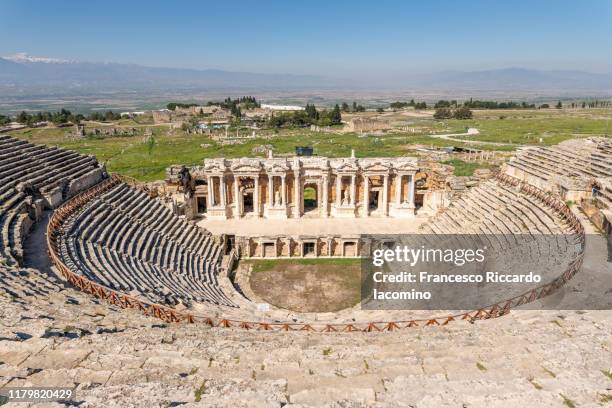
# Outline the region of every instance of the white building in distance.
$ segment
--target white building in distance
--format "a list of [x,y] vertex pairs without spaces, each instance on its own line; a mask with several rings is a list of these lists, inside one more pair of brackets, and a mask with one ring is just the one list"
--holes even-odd
[[300,106],[292,105],[283,105],[265,104],[261,104],[261,108],[266,109],[268,109],[278,111],[298,111],[305,110],[305,108]]

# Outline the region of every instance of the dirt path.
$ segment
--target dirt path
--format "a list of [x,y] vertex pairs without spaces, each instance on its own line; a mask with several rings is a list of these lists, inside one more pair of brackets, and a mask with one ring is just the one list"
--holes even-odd
[[516,144],[512,143],[491,142],[474,140],[466,139],[458,139],[455,137],[467,136],[471,136],[478,135],[479,133],[478,129],[470,128],[467,132],[463,133],[445,134],[432,134],[428,135],[429,137],[442,139],[457,142],[471,144],[480,144],[496,146],[517,146]]

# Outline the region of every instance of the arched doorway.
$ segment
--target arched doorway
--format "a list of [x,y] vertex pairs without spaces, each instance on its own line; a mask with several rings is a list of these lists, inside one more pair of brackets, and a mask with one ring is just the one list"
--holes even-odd
[[248,179],[244,181],[243,179],[241,192],[242,196],[242,207],[244,215],[250,214],[254,212],[254,198],[255,184],[253,179]]
[[243,191],[243,210],[244,214],[253,213],[254,209],[253,189],[246,189],[244,190]]
[[318,192],[316,184],[312,183],[313,184],[305,184],[304,188],[303,197],[303,202],[304,214],[312,211],[316,211],[318,208]]

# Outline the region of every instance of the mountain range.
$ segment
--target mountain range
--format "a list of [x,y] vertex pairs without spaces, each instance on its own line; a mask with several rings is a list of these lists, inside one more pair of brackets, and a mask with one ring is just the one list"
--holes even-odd
[[235,72],[211,69],[198,70],[194,69],[149,67],[135,64],[127,64],[69,61],[65,61],[46,58],[31,57],[24,54],[18,54],[17,56],[0,58],[0,85],[22,87],[42,86],[46,88],[63,87],[69,89],[143,90],[150,89],[218,88],[252,88],[256,87],[277,88],[287,87],[298,88],[330,85],[325,79],[313,76],[285,74],[266,74],[247,72]]
[[311,75],[271,74],[204,69],[165,68],[128,64],[69,61],[18,54],[13,56],[0,58],[0,92],[7,96],[42,95],[71,95],[122,92],[167,92],[225,90],[257,93],[267,91],[362,90],[428,91],[437,90],[455,94],[498,91],[511,96],[513,92],[520,93],[567,96],[572,95],[612,95],[612,74],[593,73],[573,70],[540,70],[521,68],[511,68],[476,71],[451,71],[390,76],[380,75],[367,80],[353,80]]

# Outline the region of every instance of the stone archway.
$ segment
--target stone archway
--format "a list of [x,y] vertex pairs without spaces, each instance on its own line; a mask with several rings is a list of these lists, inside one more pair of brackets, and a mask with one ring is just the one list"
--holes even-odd
[[242,206],[244,214],[249,214],[254,212],[254,196],[252,188],[247,190],[244,190],[242,194],[243,200],[243,206]]
[[302,198],[303,200],[303,205],[304,213],[316,211],[319,209],[319,196],[318,185],[315,183],[306,183],[304,186]]

